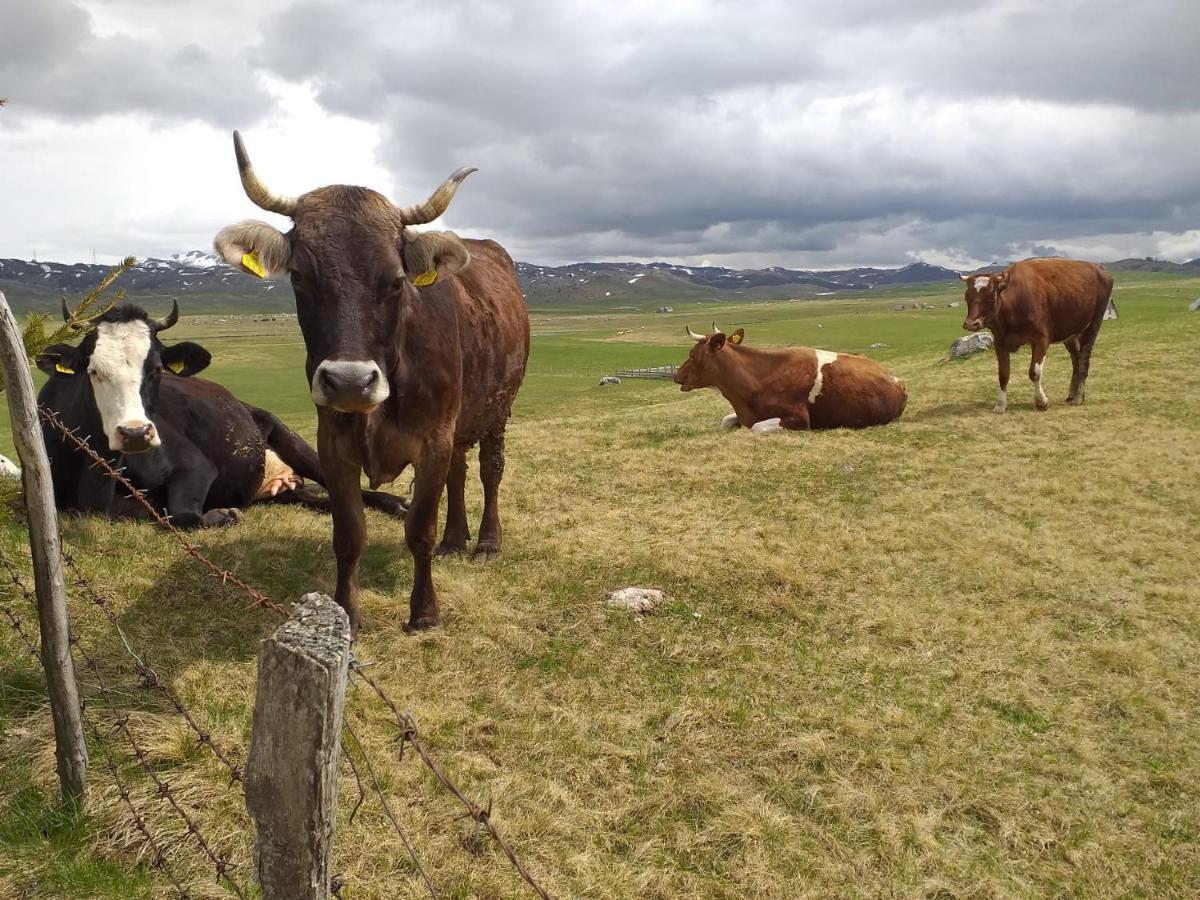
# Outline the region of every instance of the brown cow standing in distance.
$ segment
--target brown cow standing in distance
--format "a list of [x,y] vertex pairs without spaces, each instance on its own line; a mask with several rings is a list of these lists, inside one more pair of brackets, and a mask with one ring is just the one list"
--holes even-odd
[[906,404],[905,384],[876,362],[864,356],[798,347],[779,349],[751,348],[743,344],[744,330],[740,328],[727,336],[714,325],[710,335],[698,335],[687,326],[687,333],[696,342],[688,358],[673,376],[683,391],[709,387],[717,388],[735,410],[721,421],[724,428],[746,427],[759,434],[785,429],[803,430],[845,427],[856,428],[885,424],[899,418]]
[[998,364],[999,394],[994,411],[1001,414],[1006,410],[1011,354],[1024,345],[1031,345],[1029,376],[1034,384],[1036,409],[1044,411],[1050,405],[1041,384],[1044,358],[1051,343],[1064,343],[1072,359],[1073,374],[1067,402],[1075,406],[1083,403],[1092,350],[1113,288],[1113,278],[1104,266],[1090,262],[1057,258],[1035,258],[1018,262],[999,273],[960,276],[967,284],[965,299],[968,307],[963,327],[972,333],[986,327],[992,331]]
[[213,242],[220,257],[256,275],[289,274],[295,294],[297,313],[307,352],[306,372],[318,419],[318,451],[332,505],[334,550],[337,562],[336,601],[348,611],[353,635],[359,628],[358,569],[366,538],[360,482],[363,471],[373,487],[395,480],[409,464],[415,469],[413,494],[405,522],[406,541],[415,562],[408,629],[430,628],[441,622],[431,565],[435,549],[438,509],[443,488],[448,488],[447,519],[439,554],[463,553],[470,538],[464,500],[467,449],[479,442],[484,509],[474,554],[479,561],[498,556],[501,544],[498,492],[504,466],[504,432],[526,366],[530,335],[528,314],[511,257],[493,240],[462,240],[448,232],[415,232],[408,226],[430,222],[445,212],[459,185],[474,169],[458,169],[423,203],[401,209],[375,190],[332,184],[294,198],[273,194],[255,174],[238,133],[234,132],[235,154],[244,191],[258,207],[289,217],[294,225],[286,235],[264,222],[242,222],[223,229]]

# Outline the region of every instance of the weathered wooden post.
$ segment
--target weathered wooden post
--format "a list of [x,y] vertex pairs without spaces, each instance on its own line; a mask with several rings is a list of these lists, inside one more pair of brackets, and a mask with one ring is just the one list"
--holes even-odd
[[350,654],[349,622],[346,613],[330,597],[312,592],[302,597],[288,621],[260,645],[257,689],[245,781],[247,807],[257,826],[255,865],[264,900],[327,900],[330,896],[331,863],[336,814],[338,764],[344,700]]
[[21,463],[25,503],[27,507],[34,578],[38,605],[42,660],[46,676],[56,741],[57,770],[64,799],[77,805],[83,803],[88,762],[79,695],[71,653],[69,627],[58,521],[48,459],[41,431],[34,389],[20,329],[3,293],[0,291],[0,360],[3,366],[14,441]]

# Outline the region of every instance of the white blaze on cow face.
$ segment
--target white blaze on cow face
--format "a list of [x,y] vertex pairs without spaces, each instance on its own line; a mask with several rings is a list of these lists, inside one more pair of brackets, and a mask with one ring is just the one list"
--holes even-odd
[[117,452],[146,450],[161,445],[161,440],[144,407],[141,392],[146,360],[151,348],[151,331],[146,321],[102,323],[97,326],[97,340],[89,362],[88,373],[109,448]]
[[808,400],[810,404],[816,401],[823,389],[824,369],[838,360],[837,352],[822,350],[814,350],[816,362],[816,374],[814,383],[809,393]]
[[974,285],[977,291],[981,291],[988,285],[990,278],[986,276],[981,276],[974,279]]

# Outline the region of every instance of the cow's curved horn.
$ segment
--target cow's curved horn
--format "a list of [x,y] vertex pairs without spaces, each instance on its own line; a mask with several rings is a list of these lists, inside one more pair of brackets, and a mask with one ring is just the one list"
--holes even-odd
[[152,329],[156,333],[170,328],[176,324],[179,314],[177,299],[174,299],[172,309],[165,319],[153,322]]
[[62,297],[62,314],[64,322],[68,324],[75,324],[73,314],[70,310],[65,297]]
[[723,333],[719,328],[714,321],[712,324],[713,332],[718,334]]
[[449,176],[424,202],[408,207],[398,207],[397,210],[401,223],[405,225],[416,225],[428,223],[442,215],[448,207],[462,181],[478,169],[474,167],[462,167]]
[[690,328],[690,324],[685,326],[687,334],[695,341],[700,342],[705,340],[705,336],[697,334]]
[[288,216],[294,216],[297,205],[296,198],[272,193],[258,177],[251,164],[239,132],[235,130],[233,134],[235,154],[242,184],[247,195],[256,205],[265,210]]

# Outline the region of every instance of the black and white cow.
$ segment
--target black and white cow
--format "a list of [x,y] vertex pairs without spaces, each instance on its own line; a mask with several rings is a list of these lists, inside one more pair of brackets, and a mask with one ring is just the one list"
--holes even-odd
[[[154,321],[138,306],[122,305],[103,314],[78,346],[55,344],[38,355],[37,364],[50,378],[39,394],[39,405],[55,412],[65,425],[90,438],[93,449],[124,469],[126,477],[178,526],[187,528],[223,526],[238,521],[240,508],[260,499],[275,499],[329,510],[328,499],[303,488],[303,478],[325,485],[316,451],[272,414],[244,403],[218,384],[192,376],[209,366],[210,353],[192,341],[165,346],[158,336],[178,320],[177,303],[164,321]],[[43,425],[58,508],[122,517],[144,515],[140,507],[53,426]],[[406,510],[400,499],[387,493],[362,492],[365,504],[401,518]],[[72,320],[64,303],[64,318]]]

